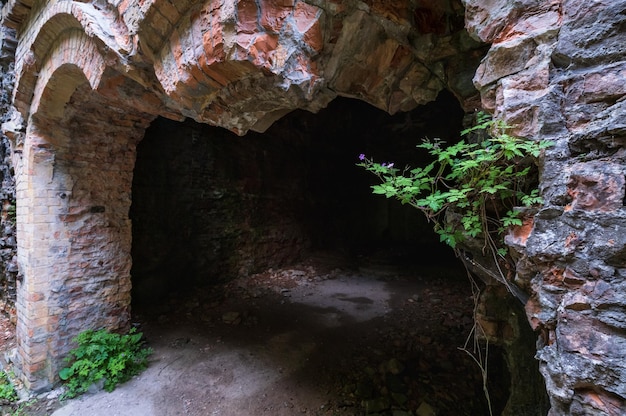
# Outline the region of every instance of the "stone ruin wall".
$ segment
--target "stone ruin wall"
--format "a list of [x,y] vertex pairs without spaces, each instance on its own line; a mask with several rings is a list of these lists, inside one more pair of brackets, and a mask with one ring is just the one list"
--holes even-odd
[[[0,188],[1,213],[0,221],[0,311],[8,315],[14,324],[16,320],[15,302],[16,292],[16,283],[18,274],[17,255],[16,251],[17,245],[15,223],[15,176],[11,161],[11,145],[9,140],[4,134],[0,134],[0,178],[2,178]],[[1,82],[0,103],[0,123],[7,121],[11,106],[11,95],[14,79],[14,55],[16,43],[15,31],[1,26],[0,31],[2,40],[0,50],[0,78]]]
[[467,1],[467,29],[492,47],[473,79],[480,91],[484,107],[517,127],[517,133],[525,137],[554,141],[543,160],[540,187],[546,205],[530,217],[525,227],[511,234],[507,241],[519,254],[515,282],[532,296],[526,304],[527,318],[538,336],[537,355],[551,401],[551,415],[624,414],[626,410],[625,332],[626,220],[624,205],[625,145],[626,85],[626,1],[558,1],[498,2],[500,7],[485,7],[478,1]]
[[11,0],[2,11],[4,28],[16,31],[15,82],[11,98],[14,109],[4,115],[3,131],[11,140],[17,199],[17,258],[21,274],[17,290],[18,355],[26,385],[35,390],[48,388],[55,376],[60,357],[68,350],[68,341],[79,329],[94,325],[116,328],[127,326],[130,300],[130,191],[136,146],[150,122],[158,115],[180,121],[186,117],[243,134],[248,130],[262,131],[295,107],[315,112],[337,96],[355,97],[393,114],[430,101],[444,88],[453,92],[468,112],[481,106],[518,128],[515,133],[533,139],[550,139],[556,144],[542,158],[540,185],[546,206],[529,214],[525,227],[510,234],[507,241],[519,256],[515,283],[529,295],[526,316],[538,338],[537,355],[550,397],[552,415],[622,414],[626,412],[625,326],[626,224],[624,200],[625,79],[626,1],[547,0],[435,2],[416,0],[406,2],[293,0],[267,1],[53,1]]

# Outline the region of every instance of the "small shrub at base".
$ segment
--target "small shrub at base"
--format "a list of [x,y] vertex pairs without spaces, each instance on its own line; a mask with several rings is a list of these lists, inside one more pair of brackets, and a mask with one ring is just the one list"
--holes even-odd
[[94,384],[103,383],[104,390],[111,392],[117,385],[126,381],[147,367],[147,359],[152,352],[150,348],[143,347],[142,334],[133,329],[126,335],[111,333],[105,330],[88,330],[81,333],[72,340],[79,345],[71,351],[65,361],[71,363],[70,367],[63,368],[59,373],[59,377],[64,381],[67,389],[61,398],[63,399],[72,398],[85,392]]
[[17,392],[8,375],[5,371],[0,371],[0,404],[7,404],[12,403],[18,400]]

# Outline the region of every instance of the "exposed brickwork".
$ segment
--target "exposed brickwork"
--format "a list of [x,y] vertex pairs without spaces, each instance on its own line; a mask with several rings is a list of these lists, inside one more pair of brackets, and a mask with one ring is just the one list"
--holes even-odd
[[[64,113],[64,107],[78,85],[86,80],[94,90],[98,85],[105,67],[104,60],[98,51],[92,39],[88,37],[80,30],[65,31],[51,46],[52,53],[48,55],[48,59],[42,64],[39,73],[37,85],[33,93],[31,104],[31,111],[35,114],[41,112],[49,118],[61,118]],[[39,108],[41,102],[45,108]]]
[[23,364],[26,385],[35,390],[45,388],[55,379],[59,363],[57,357],[63,356],[71,346],[70,339],[84,328],[122,328],[128,326],[130,298],[130,260],[131,228],[128,213],[130,206],[130,192],[136,145],[151,118],[98,99],[90,91],[89,83],[85,82],[68,105],[62,119],[50,120],[41,117],[31,124],[24,147],[23,165],[18,173],[18,222],[19,260],[24,272],[24,279],[18,286],[18,352]]

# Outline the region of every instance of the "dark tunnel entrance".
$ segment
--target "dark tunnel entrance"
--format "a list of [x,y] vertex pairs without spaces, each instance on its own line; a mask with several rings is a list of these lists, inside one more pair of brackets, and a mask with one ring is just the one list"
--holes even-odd
[[[459,351],[471,329],[473,304],[471,287],[460,263],[416,210],[370,193],[376,178],[356,165],[360,153],[401,166],[419,164],[423,155],[414,147],[424,136],[454,142],[462,128],[464,114],[456,99],[444,90],[435,101],[407,113],[391,116],[360,101],[338,98],[317,114],[296,110],[278,121],[264,134],[250,133],[241,138],[225,130],[191,122],[179,123],[160,118],[154,122],[139,145],[133,184],[131,216],[133,223],[133,309],[147,328],[146,333],[193,324],[195,336],[177,334],[168,347],[182,339],[185,344],[226,325],[226,334],[220,333],[219,343],[232,342],[238,347],[255,339],[261,349],[279,342],[276,369],[291,366],[293,350],[303,352],[309,365],[298,364],[287,385],[322,385],[336,397],[318,406],[303,400],[297,406],[281,387],[279,399],[303,409],[285,408],[278,411],[266,392],[262,403],[275,414],[410,414],[414,412],[463,415],[487,414],[479,369],[464,352]],[[494,346],[490,353],[493,389],[491,398],[495,415],[503,409],[508,395],[508,374],[502,356]],[[360,319],[357,311],[352,317],[325,300],[333,298],[353,306],[355,311],[373,310],[381,300],[380,315]],[[314,305],[305,301],[318,295],[300,292],[301,284],[329,295]],[[285,313],[280,306],[300,298],[300,307]],[[317,326],[321,320],[306,318],[313,314],[323,315],[324,331]],[[275,290],[259,289],[260,282],[268,282]],[[246,307],[231,303],[240,294]],[[363,280],[374,285],[359,292]],[[344,275],[365,277],[354,282]]]
[[451,251],[439,242],[431,226],[415,209],[371,194],[370,185],[376,183],[376,178],[355,165],[361,152],[380,160],[394,161],[399,166],[419,163],[424,154],[414,147],[424,137],[437,137],[449,141],[457,140],[464,114],[455,98],[444,91],[436,101],[408,113],[391,116],[360,101],[338,98],[318,114],[297,110],[279,120],[264,134],[252,133],[239,137],[225,130],[191,122],[179,123],[159,118],[147,131],[144,139],[139,145],[133,185],[133,204],[130,211],[133,224],[133,297],[135,301],[153,300],[173,290],[225,280],[296,261],[309,250],[334,250],[352,258],[384,251],[398,261],[419,265],[436,262],[456,263]]

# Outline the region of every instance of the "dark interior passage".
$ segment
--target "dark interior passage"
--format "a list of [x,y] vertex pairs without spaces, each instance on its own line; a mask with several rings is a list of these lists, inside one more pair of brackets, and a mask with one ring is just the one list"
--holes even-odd
[[297,110],[279,120],[265,134],[251,133],[241,138],[225,130],[191,122],[179,123],[160,118],[150,127],[139,146],[133,185],[133,204],[131,210],[133,225],[133,302],[152,301],[173,290],[214,283],[296,261],[308,250],[333,250],[352,257],[383,251],[397,261],[419,264],[444,260],[455,261],[450,250],[439,243],[430,225],[414,209],[372,194],[370,187],[377,179],[356,165],[359,153],[364,153],[378,161],[394,161],[397,166],[419,163],[424,154],[414,147],[424,137],[436,137],[450,141],[455,140],[461,128],[463,112],[455,98],[444,91],[436,101],[410,112],[391,116],[363,102],[339,98],[317,114]]
[[[436,101],[408,113],[391,116],[361,101],[339,98],[317,114],[297,110],[280,119],[264,134],[250,133],[241,138],[225,130],[191,122],[180,123],[157,118],[139,145],[133,185],[131,216],[133,223],[133,310],[152,315],[146,326],[148,336],[176,329],[178,336],[168,332],[158,338],[179,340],[181,328],[192,324],[194,336],[210,337],[217,331],[222,342],[232,335],[236,346],[248,342],[253,350],[286,337],[285,348],[298,349],[303,339],[311,341],[301,355],[307,360],[300,383],[324,385],[341,398],[334,402],[336,414],[351,414],[379,403],[390,409],[416,409],[427,399],[443,408],[454,408],[459,400],[467,407],[460,414],[485,414],[480,372],[469,356],[458,350],[472,329],[472,292],[460,263],[417,210],[372,194],[370,187],[378,179],[357,165],[359,154],[401,166],[428,163],[425,153],[414,146],[426,137],[456,142],[465,115],[453,95],[443,91]],[[502,409],[507,401],[508,377],[502,356],[494,346],[491,354],[494,410]],[[304,306],[296,301],[298,291],[321,290],[328,278],[346,282],[344,288],[328,294],[336,303]],[[336,306],[350,304],[362,311],[373,308],[377,294],[389,292],[378,315],[362,323]],[[357,293],[354,283],[373,279],[384,287],[365,296]],[[290,367],[279,353],[276,368]],[[399,360],[405,369],[386,368]],[[442,385],[455,386],[456,392],[441,390]],[[341,409],[342,399],[351,404]],[[347,386],[327,387],[336,382]]]

